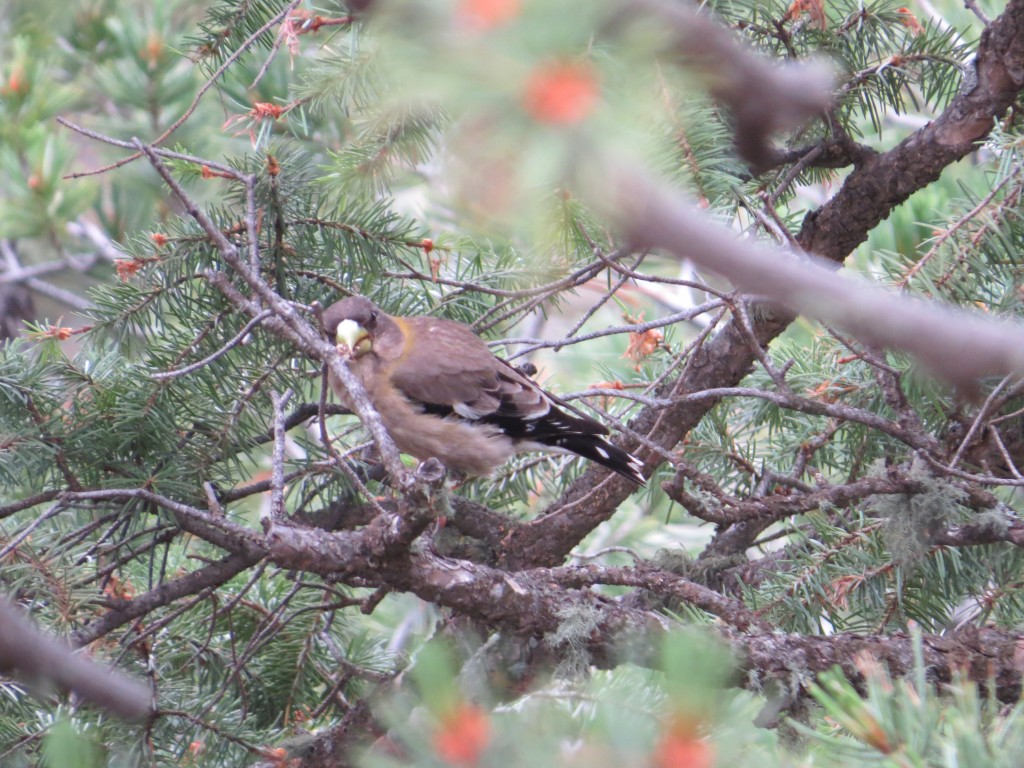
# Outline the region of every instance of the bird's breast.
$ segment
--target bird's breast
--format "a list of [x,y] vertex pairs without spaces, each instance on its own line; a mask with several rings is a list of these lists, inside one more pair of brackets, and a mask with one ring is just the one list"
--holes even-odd
[[[447,417],[425,412],[421,405],[414,403],[390,384],[386,370],[381,369],[380,363],[367,355],[348,362],[349,368],[363,386],[370,403],[380,415],[383,425],[400,451],[422,460],[437,458],[450,469],[472,476],[487,475],[518,451],[514,443],[499,427],[492,424],[476,423],[455,416]],[[334,394],[347,409],[354,410],[353,403],[345,387],[332,374],[329,378]]]

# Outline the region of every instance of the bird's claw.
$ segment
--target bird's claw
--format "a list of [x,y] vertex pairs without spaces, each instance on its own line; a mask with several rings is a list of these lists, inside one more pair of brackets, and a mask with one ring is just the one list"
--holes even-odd
[[438,487],[446,477],[447,471],[444,465],[437,458],[430,458],[420,463],[415,472],[416,478],[418,481],[434,487]]

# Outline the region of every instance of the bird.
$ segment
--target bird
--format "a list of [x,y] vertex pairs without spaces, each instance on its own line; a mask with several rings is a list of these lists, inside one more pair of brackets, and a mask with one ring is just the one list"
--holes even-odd
[[[323,329],[362,386],[398,449],[422,461],[433,458],[464,477],[486,476],[518,452],[541,451],[575,454],[602,465],[641,486],[645,483],[640,460],[606,440],[609,429],[594,419],[577,412],[507,362],[494,355],[468,324],[430,316],[402,317],[389,315],[364,296],[350,296],[334,303],[321,313]],[[330,385],[342,405],[354,411],[347,389],[333,374],[329,374]]]

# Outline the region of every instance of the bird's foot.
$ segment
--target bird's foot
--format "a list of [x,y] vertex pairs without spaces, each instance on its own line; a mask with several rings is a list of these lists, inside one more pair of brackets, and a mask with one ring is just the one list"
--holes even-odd
[[433,487],[439,487],[447,475],[447,471],[444,465],[436,458],[429,458],[419,464],[415,471],[415,476],[417,481]]

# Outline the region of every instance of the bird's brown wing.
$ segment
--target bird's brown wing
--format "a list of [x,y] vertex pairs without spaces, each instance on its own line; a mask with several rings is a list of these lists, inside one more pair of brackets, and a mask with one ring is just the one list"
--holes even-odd
[[590,435],[608,434],[608,430],[603,424],[581,413],[550,393],[544,390],[533,381],[503,360],[497,359],[499,384],[502,395],[502,404],[495,415],[498,418],[522,420],[527,423],[524,436],[534,436],[548,433],[561,434],[568,430]]
[[486,345],[468,326],[443,319],[423,318],[403,318],[403,323],[413,338],[406,343],[407,352],[391,373],[391,381],[409,398],[436,412],[442,413],[447,409],[464,419],[494,423],[515,436],[531,436],[535,432],[561,431],[569,429],[587,434],[607,434],[607,428],[587,416],[566,414],[558,406],[563,404],[510,365],[494,356]]
[[[501,404],[497,373],[498,361],[483,342],[469,327],[459,323],[437,318],[420,317],[399,319],[406,337],[405,352],[391,371],[391,382],[408,398],[427,406],[448,407],[471,419],[497,411]],[[480,416],[468,416],[469,409]]]

